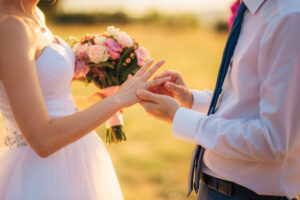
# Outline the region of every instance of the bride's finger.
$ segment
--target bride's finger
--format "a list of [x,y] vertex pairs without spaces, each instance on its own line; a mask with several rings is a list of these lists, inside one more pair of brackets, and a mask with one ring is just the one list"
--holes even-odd
[[157,86],[163,84],[163,83],[171,80],[171,77],[165,77],[161,78],[147,82],[147,83],[146,89],[150,89],[149,88]]
[[173,80],[174,79],[178,77],[178,72],[171,70],[164,70],[164,71],[154,77],[154,79],[156,79],[168,76],[172,76]]
[[130,73],[128,76],[128,80],[132,79],[133,77]]
[[161,67],[165,62],[164,58],[163,60],[161,60],[154,66],[143,75],[143,79],[146,80],[147,80]]
[[138,77],[143,75],[152,64],[153,62],[153,60],[151,60],[145,64],[141,69],[139,69],[135,75],[136,76]]

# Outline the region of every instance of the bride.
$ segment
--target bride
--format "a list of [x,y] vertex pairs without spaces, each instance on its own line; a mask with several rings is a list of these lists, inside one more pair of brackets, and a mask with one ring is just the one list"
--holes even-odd
[[165,61],[161,61],[149,70],[152,60],[140,69],[135,76],[130,78],[125,82],[117,93],[97,103],[82,111],[77,111],[72,96],[70,86],[74,71],[74,55],[72,49],[60,38],[53,35],[43,22],[43,15],[37,7],[39,0],[0,0],[0,110],[5,118],[5,123],[8,128],[8,132],[5,140],[6,148],[0,152],[0,200],[117,200],[124,199],[109,156],[102,141],[93,130],[107,120],[112,114],[121,109],[139,102],[135,91],[161,84],[170,78],[147,81]]

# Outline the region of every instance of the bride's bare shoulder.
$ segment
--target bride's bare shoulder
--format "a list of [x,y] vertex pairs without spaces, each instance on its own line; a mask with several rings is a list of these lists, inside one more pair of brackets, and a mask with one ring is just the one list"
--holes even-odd
[[26,31],[27,30],[27,26],[22,19],[16,16],[10,15],[6,16],[0,17],[0,34],[11,33],[17,33],[22,31]]
[[28,25],[19,17],[11,15],[6,15],[8,16],[4,16],[0,17],[0,40],[7,40],[8,38],[22,39],[28,39],[30,35],[30,31]]
[[[28,39],[29,33],[27,26],[21,19],[15,16],[11,16],[7,15],[9,16],[0,17],[0,44],[1,42],[0,49],[0,69],[1,73],[3,69],[3,66],[9,66],[2,63],[4,62],[5,64],[5,60],[10,59],[10,55],[14,55],[12,54],[17,53],[21,48],[29,50],[29,48],[25,48],[25,47],[29,47]],[[2,77],[0,77],[1,79],[2,81]]]
[[24,29],[27,29],[27,27],[24,21],[19,17],[12,15],[8,15],[4,16],[0,16],[0,29],[3,30],[8,28],[10,30],[12,29],[16,31]]

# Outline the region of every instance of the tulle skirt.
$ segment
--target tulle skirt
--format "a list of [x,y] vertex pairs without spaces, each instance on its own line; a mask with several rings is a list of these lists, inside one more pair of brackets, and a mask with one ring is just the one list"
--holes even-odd
[[39,157],[28,145],[19,147],[7,148],[0,152],[0,199],[3,200],[122,200],[123,198],[121,190],[110,158],[103,142],[94,131],[80,140],[64,148],[45,159]]

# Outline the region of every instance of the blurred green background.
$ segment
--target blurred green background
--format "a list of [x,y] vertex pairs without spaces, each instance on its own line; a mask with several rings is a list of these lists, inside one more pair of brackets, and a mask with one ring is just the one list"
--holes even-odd
[[[64,38],[71,35],[79,37],[87,33],[103,33],[108,25],[114,25],[128,33],[149,50],[155,60],[166,59],[166,63],[162,70],[171,69],[179,71],[182,75],[191,89],[213,89],[217,75],[223,49],[228,32],[225,19],[227,7],[222,11],[212,12],[211,17],[215,13],[215,19],[201,18],[207,14],[183,13],[166,13],[159,11],[148,11],[138,17],[119,10],[110,12],[99,10],[91,12],[63,12],[61,8],[63,0],[59,0],[55,5],[50,6],[48,2],[41,1],[40,7],[45,11],[49,26],[53,33]],[[128,141],[120,144],[107,146],[113,162],[126,200],[173,200],[186,199],[188,173],[191,155],[195,145],[172,138],[171,125],[156,120],[148,116],[138,104],[125,110],[124,117]],[[87,86],[80,82],[75,82],[71,84],[74,96],[90,95],[98,90],[92,86]],[[106,128],[102,126],[97,129],[100,137],[104,138]],[[197,199],[194,194],[188,199]]]

